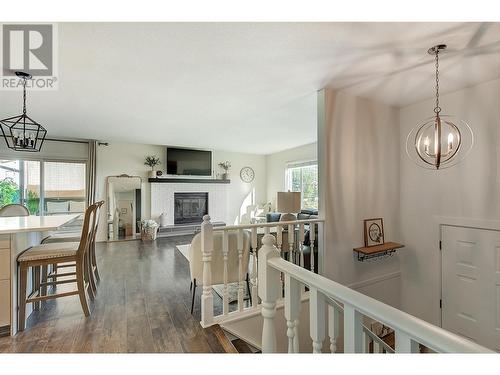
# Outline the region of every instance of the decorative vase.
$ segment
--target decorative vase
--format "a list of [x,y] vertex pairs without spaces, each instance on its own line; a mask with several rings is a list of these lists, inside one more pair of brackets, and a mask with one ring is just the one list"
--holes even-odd
[[166,213],[162,213],[160,216],[160,226],[162,227],[166,227],[167,225],[167,215]]
[[222,174],[222,180],[228,180],[229,178],[229,174],[230,173],[226,172]]
[[149,178],[157,178],[156,171],[153,170],[149,172]]

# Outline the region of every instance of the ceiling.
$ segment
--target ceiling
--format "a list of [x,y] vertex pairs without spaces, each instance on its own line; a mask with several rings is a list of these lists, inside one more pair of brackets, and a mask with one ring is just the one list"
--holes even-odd
[[[95,138],[100,140],[199,147],[262,154],[266,154],[316,141],[316,91],[324,87],[340,89],[397,106],[403,106],[434,96],[434,60],[426,52],[430,45],[448,43],[449,51],[441,60],[441,92],[447,92],[500,77],[500,24],[478,23],[61,23],[59,27],[59,90],[28,92],[28,110],[32,117],[45,125],[51,137]],[[0,91],[0,117],[15,115],[21,108],[21,92]]]

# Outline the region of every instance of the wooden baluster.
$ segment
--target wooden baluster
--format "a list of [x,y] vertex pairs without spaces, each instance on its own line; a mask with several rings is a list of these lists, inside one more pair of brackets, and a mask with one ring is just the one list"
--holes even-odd
[[363,330],[363,353],[370,353],[370,344],[372,340],[370,336]]
[[304,267],[304,263],[303,244],[305,236],[304,231],[304,225],[305,224],[301,223],[299,225],[299,231],[298,235],[299,235],[298,241],[299,241],[298,247],[299,245],[300,258],[299,265],[302,267]]
[[293,224],[289,224],[288,227],[288,235],[289,255],[289,259],[292,263],[296,264],[296,256],[294,248],[295,232],[295,227]]
[[328,305],[328,331],[330,342],[330,349],[331,353],[336,353],[337,349],[337,341],[339,330],[339,312],[337,308],[331,305]]
[[295,339],[296,331],[296,323],[299,319],[300,307],[301,292],[300,287],[300,283],[289,275],[285,275],[285,304],[284,306],[285,312],[284,312],[287,323],[288,349],[288,353],[294,353],[298,352],[298,348],[295,348],[295,341],[299,341]]
[[380,344],[376,344],[378,345],[378,353],[385,354],[387,354],[387,352],[384,346]]
[[315,227],[317,233],[315,233],[316,247],[317,260],[315,260],[316,266],[316,273],[321,274],[323,272],[321,260],[323,259],[321,254],[324,254],[324,240],[325,236],[324,229],[324,222],[318,222]]
[[258,279],[257,277],[258,273],[258,260],[257,237],[257,227],[253,227],[251,234],[251,240],[253,252],[253,265],[251,281],[252,283],[252,292],[251,290],[252,298],[252,307],[257,307],[258,303],[258,285],[257,287]]
[[315,233],[315,223],[311,223],[309,224],[310,238],[310,263],[311,271],[314,272],[315,272],[315,268],[314,251]]
[[281,254],[282,252],[282,242],[283,228],[281,225],[277,225],[276,228],[276,245]]
[[203,293],[201,297],[201,326],[206,327],[213,325],[213,300],[211,280],[212,280],[211,269],[211,258],[213,250],[213,227],[210,221],[210,216],[206,214],[203,218],[203,222],[201,226],[201,246],[203,266]]
[[362,318],[362,314],[359,312],[352,306],[344,304],[344,353],[362,353],[363,349],[363,333]]
[[300,339],[299,334],[299,328],[300,306],[301,301],[299,304],[299,316],[296,320],[295,318],[294,332],[295,330],[294,337],[294,353],[299,353],[299,343]]
[[228,282],[228,258],[229,244],[229,240],[228,231],[224,229],[223,234],[223,260],[224,264],[223,273],[223,280],[224,284],[223,295],[223,315],[227,315],[229,312],[229,305]]
[[262,308],[261,313],[263,317],[262,340],[262,353],[272,353],[276,352],[276,336],[274,320],[276,312],[276,301],[281,295],[281,291],[279,287],[280,272],[268,266],[267,261],[272,258],[276,258],[280,257],[279,251],[274,245],[275,240],[273,236],[269,234],[264,236],[262,241],[263,245],[259,251],[258,263],[259,261],[258,274],[259,283],[258,288],[258,295],[262,301]]
[[[283,227],[279,225],[277,225],[276,228],[276,241],[277,247],[280,252],[280,256],[283,257],[282,245],[282,241]],[[285,274],[281,273],[280,282],[280,284],[282,292],[281,296],[283,296],[284,284],[284,275]]]
[[381,353],[384,352],[380,349],[382,349],[380,344],[376,341],[374,339],[373,344],[373,353]]
[[310,302],[309,306],[310,314],[310,335],[313,342],[313,353],[322,353],[322,348],[323,342],[325,338],[325,299],[324,295],[319,292],[316,288],[310,287],[310,292],[309,296]]
[[418,342],[415,341],[409,336],[405,333],[401,331],[396,330],[395,335],[395,349],[396,353],[419,353],[419,346]]
[[237,236],[238,260],[238,265],[239,269],[238,276],[239,283],[238,284],[238,311],[243,311],[244,305],[244,293],[245,283],[243,273],[243,254],[244,238],[244,234],[243,229],[239,229]]

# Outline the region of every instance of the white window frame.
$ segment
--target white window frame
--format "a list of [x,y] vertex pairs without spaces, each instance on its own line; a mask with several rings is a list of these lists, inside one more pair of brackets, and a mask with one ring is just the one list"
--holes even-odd
[[[88,171],[88,159],[57,159],[51,158],[29,157],[23,155],[18,158],[15,158],[11,156],[7,157],[0,156],[2,160],[21,161],[36,161],[40,162],[40,187],[39,214],[44,217],[45,213],[44,211],[45,201],[45,190],[44,183],[45,179],[44,166],[45,162],[75,163],[85,164],[85,169],[86,173],[85,178],[85,205],[87,205],[88,197],[88,182],[89,178]],[[25,200],[24,193],[24,188],[20,195],[20,201],[21,203]],[[20,172],[20,184],[22,187],[23,182],[24,174]],[[23,169],[20,165],[20,171]]]
[[[298,168],[312,166],[316,166],[318,169],[318,161],[316,160],[304,160],[306,161],[302,161],[288,162],[286,163],[285,172],[285,179],[284,183],[285,187],[285,191],[291,191],[291,175],[290,170],[294,168]],[[305,209],[302,206],[303,202],[303,198],[301,195],[301,209]]]

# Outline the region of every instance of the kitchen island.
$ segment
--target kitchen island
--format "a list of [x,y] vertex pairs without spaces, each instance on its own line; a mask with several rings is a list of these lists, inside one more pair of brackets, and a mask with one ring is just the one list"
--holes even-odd
[[[32,246],[40,244],[40,242],[50,231],[54,231],[71,222],[82,214],[71,214],[69,215],[35,216],[11,217],[0,217],[0,335],[14,335],[17,331],[18,292],[17,289],[18,280],[17,271],[17,258],[20,253]],[[31,306],[27,307],[26,316],[29,316],[32,310]],[[28,280],[28,290],[30,290],[32,285],[32,280]]]

